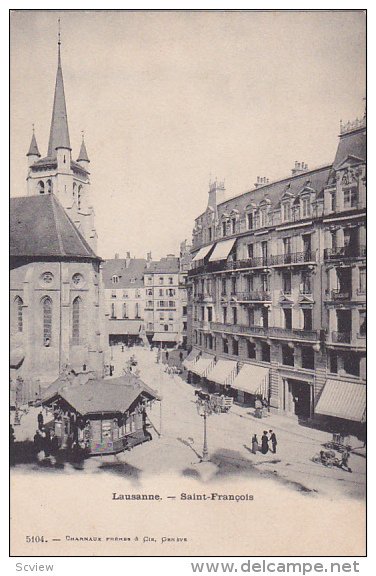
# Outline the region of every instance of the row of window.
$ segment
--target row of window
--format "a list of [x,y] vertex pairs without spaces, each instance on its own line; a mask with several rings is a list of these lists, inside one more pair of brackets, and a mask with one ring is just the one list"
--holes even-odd
[[[219,281],[220,283],[221,295],[225,296],[229,294],[234,295],[242,291],[239,278],[234,276],[229,279],[222,277]],[[215,296],[214,286],[214,279],[206,279],[196,280],[194,286],[194,296],[201,294],[205,294],[211,296]],[[305,294],[312,294],[313,285],[312,280],[312,276],[310,271],[301,271],[300,293]],[[291,294],[292,288],[292,271],[286,271],[281,274],[282,282],[282,291],[286,294]],[[259,276],[260,280],[258,289],[266,293],[270,293],[270,274],[264,273]],[[244,277],[245,281],[245,291],[249,293],[255,291],[255,276],[249,276]]]
[[[43,344],[47,347],[51,345],[52,341],[53,328],[52,299],[48,296],[46,296],[41,300],[43,333]],[[72,313],[71,336],[73,344],[79,344],[81,333],[81,322],[82,302],[80,297],[76,297],[72,303]],[[14,310],[16,322],[16,331],[22,334],[24,325],[23,320],[23,301],[21,297],[17,296],[14,301]]]
[[[130,309],[130,305],[126,303],[122,303],[121,315],[122,319],[126,319],[130,317],[129,315]],[[141,307],[137,302],[134,307],[134,318],[136,319],[140,319]],[[111,316],[112,320],[117,318],[117,314],[116,307],[115,303],[111,303]]]

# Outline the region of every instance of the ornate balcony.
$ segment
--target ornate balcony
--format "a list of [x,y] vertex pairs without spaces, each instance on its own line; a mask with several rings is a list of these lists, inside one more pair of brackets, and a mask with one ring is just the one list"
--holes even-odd
[[214,331],[223,332],[233,334],[241,334],[261,336],[268,338],[295,340],[312,341],[317,342],[320,338],[319,331],[314,330],[292,329],[277,327],[268,327],[239,325],[219,323],[217,322],[212,322],[210,327]]
[[239,301],[250,302],[271,302],[271,295],[270,293],[265,291],[260,290],[258,291],[252,291],[240,293],[238,293],[236,297]]
[[310,251],[302,251],[304,252],[299,252],[277,255],[273,255],[268,258],[270,266],[277,266],[295,264],[302,264],[311,262],[315,262],[315,255]]
[[351,290],[337,289],[333,290],[331,290],[331,299],[334,301],[347,301],[351,300]]
[[341,343],[350,344],[352,336],[351,331],[349,332],[343,332],[333,331],[332,334],[332,341],[335,343]]
[[324,249],[324,261],[337,260],[344,260],[358,258],[366,258],[366,246],[354,246],[350,245],[345,247],[329,248]]

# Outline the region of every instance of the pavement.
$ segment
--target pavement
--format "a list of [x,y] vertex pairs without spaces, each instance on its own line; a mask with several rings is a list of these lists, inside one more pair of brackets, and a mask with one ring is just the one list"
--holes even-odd
[[[332,439],[329,432],[303,426],[294,420],[278,414],[270,414],[261,420],[254,417],[252,408],[235,404],[228,413],[214,414],[207,418],[207,434],[210,463],[200,463],[203,445],[203,420],[198,413],[194,393],[195,387],[185,381],[184,376],[167,374],[164,365],[157,363],[157,351],[138,347],[121,351],[121,347],[114,347],[112,352],[114,369],[113,378],[121,375],[131,354],[136,355],[141,380],[161,393],[163,401],[154,403],[149,416],[161,436],[151,429],[153,441],[137,446],[133,450],[113,456],[91,457],[83,463],[83,472],[106,470],[118,474],[123,474],[137,482],[143,477],[169,472],[178,473],[183,476],[198,478],[204,482],[233,477],[255,477],[282,484],[303,494],[320,494],[335,500],[344,496],[357,499],[365,499],[366,471],[365,450],[359,441],[353,438],[349,442],[360,454],[352,453],[349,462],[353,473],[337,468],[328,468],[313,462],[311,458],[320,452],[322,445]],[[271,430],[275,432],[278,440],[277,453],[253,454],[251,450],[251,437],[256,433],[260,441],[263,430]],[[21,425],[15,427],[16,441],[32,439],[36,428],[38,409],[33,408],[21,416]],[[67,464],[63,470],[69,473],[76,472]],[[37,464],[26,464],[20,466],[36,468]]]

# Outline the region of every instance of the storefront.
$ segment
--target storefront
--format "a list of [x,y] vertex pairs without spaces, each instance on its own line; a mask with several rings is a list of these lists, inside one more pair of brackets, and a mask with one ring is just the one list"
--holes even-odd
[[126,375],[119,378],[108,380],[90,380],[84,384],[77,384],[66,381],[56,391],[56,384],[52,389],[45,392],[43,400],[43,405],[51,409],[54,418],[53,423],[54,434],[58,437],[60,448],[70,448],[74,446],[82,448],[88,455],[116,453],[130,448],[135,445],[151,439],[151,435],[147,429],[147,423],[152,405],[155,400],[161,400],[157,393],[150,388],[139,379],[131,375]]
[[313,415],[314,400],[313,395],[313,382],[287,378],[283,378],[283,409],[287,415],[294,416],[298,418],[307,419],[311,418]]
[[244,364],[235,378],[232,384],[232,388],[237,391],[237,400],[242,403],[249,404],[254,407],[256,399],[262,399],[269,400],[269,368],[254,364]]

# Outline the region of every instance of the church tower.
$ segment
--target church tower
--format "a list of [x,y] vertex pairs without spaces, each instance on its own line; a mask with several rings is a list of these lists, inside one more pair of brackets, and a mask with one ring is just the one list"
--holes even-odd
[[28,162],[27,191],[29,195],[49,194],[54,193],[92,249],[96,252],[97,246],[97,235],[94,223],[94,211],[91,204],[90,187],[89,159],[83,135],[80,152],[76,161],[72,160],[72,151],[70,143],[61,59],[61,42],[59,29],[58,40],[58,60],[54,98],[49,139],[47,156],[42,158],[38,148],[34,128],[29,150],[27,154]]

